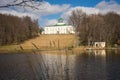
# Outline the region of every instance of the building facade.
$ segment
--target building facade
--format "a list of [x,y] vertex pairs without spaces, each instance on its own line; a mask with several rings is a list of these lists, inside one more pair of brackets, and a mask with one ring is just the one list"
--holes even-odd
[[105,48],[106,44],[105,42],[95,42],[94,45],[94,47],[99,48]]
[[75,30],[73,26],[72,25],[68,25],[64,23],[62,18],[60,18],[59,20],[58,18],[58,23],[55,25],[46,26],[44,29],[43,35],[44,34],[74,34],[75,32]]

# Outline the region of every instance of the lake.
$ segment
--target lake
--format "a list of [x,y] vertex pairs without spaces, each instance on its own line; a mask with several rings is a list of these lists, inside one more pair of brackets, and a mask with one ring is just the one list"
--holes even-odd
[[76,53],[71,53],[67,52],[63,54],[63,51],[60,51],[60,53],[55,53],[53,54],[48,52],[46,53],[41,53],[39,52],[26,54],[22,53],[18,54],[0,54],[0,80],[120,80],[120,51],[116,50],[107,51],[103,50],[93,50],[95,51],[87,50],[89,51],[85,52],[80,51]]

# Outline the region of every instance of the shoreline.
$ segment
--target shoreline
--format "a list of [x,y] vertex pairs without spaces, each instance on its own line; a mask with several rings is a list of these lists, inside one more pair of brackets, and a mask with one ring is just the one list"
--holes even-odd
[[43,48],[40,48],[36,49],[38,48],[24,49],[19,49],[21,48],[17,49],[15,48],[11,48],[7,47],[9,48],[4,48],[3,46],[3,49],[1,45],[0,48],[0,54],[4,53],[2,54],[6,53],[10,54],[9,53],[11,54],[18,53],[33,53],[35,51],[39,51],[43,53],[44,52],[53,52],[54,54],[54,52],[67,51],[65,50],[69,51],[73,51],[78,52],[76,51],[80,52],[78,51],[82,52],[80,51],[85,52],[89,50],[120,50],[120,47],[117,48],[113,47],[99,48],[90,47],[86,46],[82,46],[71,48],[58,48],[60,49],[56,48],[45,48],[41,49]]

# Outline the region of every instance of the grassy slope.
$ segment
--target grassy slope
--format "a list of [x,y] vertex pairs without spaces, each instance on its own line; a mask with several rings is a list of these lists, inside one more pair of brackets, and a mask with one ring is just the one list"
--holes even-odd
[[22,49],[35,49],[35,47],[31,44],[33,43],[38,47],[40,48],[38,49],[44,49],[42,50],[51,49],[57,49],[58,47],[58,41],[59,43],[59,47],[62,48],[68,47],[72,46],[74,41],[75,37],[74,35],[40,35],[40,36],[33,39],[28,40],[21,44],[19,45],[12,45],[4,46],[0,46],[0,47],[1,52],[3,50],[9,50],[7,51],[12,50],[20,50],[20,45],[24,48]]
[[58,48],[58,44],[60,48],[63,48],[72,46],[74,39],[74,35],[42,35],[34,39],[32,39],[23,43],[24,44],[20,44],[24,47],[22,48],[29,48],[27,49],[32,48],[36,48],[31,44],[33,43],[38,47],[41,49],[52,48]]

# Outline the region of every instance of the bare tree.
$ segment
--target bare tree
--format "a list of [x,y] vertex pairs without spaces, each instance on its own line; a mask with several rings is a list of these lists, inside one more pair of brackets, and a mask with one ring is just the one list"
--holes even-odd
[[15,16],[12,15],[0,14],[0,45],[12,44],[16,44],[24,41],[28,39],[33,38],[37,36],[38,36],[39,31],[38,20],[33,20],[29,17],[25,16],[27,17],[22,17],[22,18]]
[[81,23],[85,17],[86,15],[82,10],[78,8],[79,9],[76,9],[72,11],[70,16],[69,17],[69,21],[68,19],[69,24],[72,24],[75,28],[77,32],[79,28],[80,28],[81,24]]
[[38,9],[38,5],[39,6],[42,4],[40,3],[44,1],[42,0],[1,0],[0,3],[1,1],[0,6],[0,8],[11,7],[12,6],[16,6],[29,7],[34,9]]
[[117,43],[117,42],[120,38],[120,15],[119,15],[115,13],[111,12],[105,15],[101,15],[99,14],[95,15],[94,13],[94,15],[90,15],[86,16],[85,13],[82,12],[82,10],[79,9],[73,10],[71,14],[71,16],[69,16],[69,23],[73,25],[76,29],[77,32],[80,32],[76,34],[78,34],[80,42],[82,42],[82,44],[89,45],[93,43],[94,42],[99,42],[103,41],[107,43],[107,45],[112,45],[116,43]]
[[[72,11],[70,17],[69,15],[68,23],[74,26],[75,30],[75,35],[78,36],[80,31],[81,25],[81,24],[83,20],[86,16],[86,14],[79,8],[76,9]],[[78,46],[80,42],[79,41],[79,37],[77,37],[75,41],[76,45],[74,46]]]

